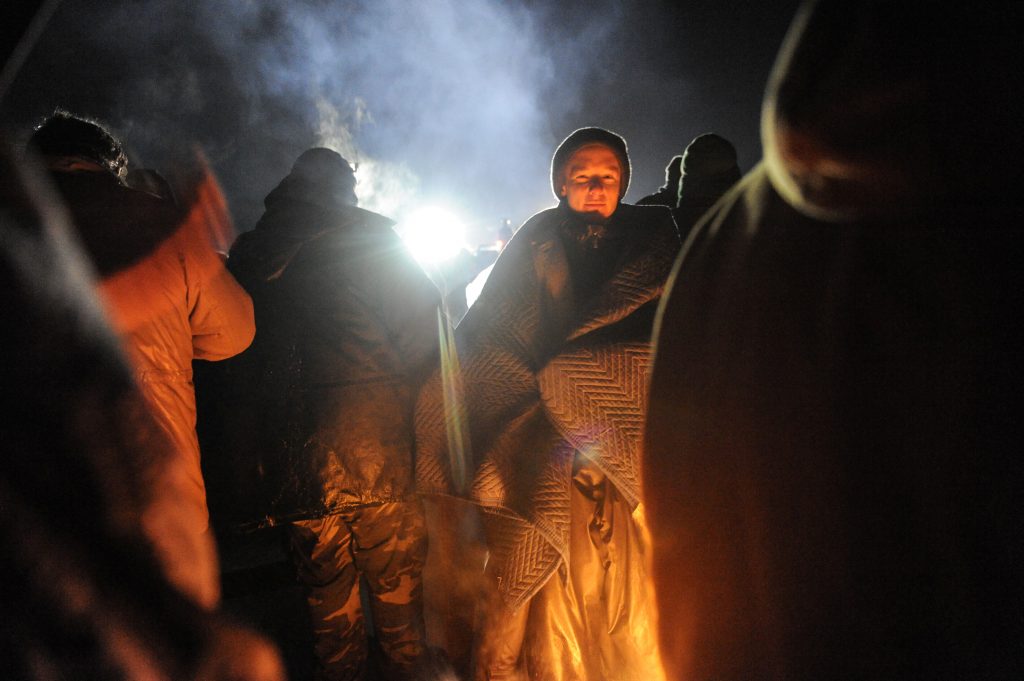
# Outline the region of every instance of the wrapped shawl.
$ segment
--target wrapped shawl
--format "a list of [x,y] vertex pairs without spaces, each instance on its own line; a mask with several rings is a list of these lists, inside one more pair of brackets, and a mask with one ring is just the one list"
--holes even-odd
[[[667,208],[620,205],[608,226],[620,239],[612,274],[586,298],[576,292],[559,231],[569,216],[565,208],[542,211],[524,224],[498,260],[480,297],[456,331],[457,360],[427,382],[417,406],[417,481],[421,493],[465,495],[483,508],[490,550],[502,597],[513,608],[527,602],[567,556],[570,486],[575,455],[579,451],[614,484],[633,509],[639,501],[639,448],[650,363],[650,338],[654,312],[680,241]],[[464,464],[472,475],[462,475]]]

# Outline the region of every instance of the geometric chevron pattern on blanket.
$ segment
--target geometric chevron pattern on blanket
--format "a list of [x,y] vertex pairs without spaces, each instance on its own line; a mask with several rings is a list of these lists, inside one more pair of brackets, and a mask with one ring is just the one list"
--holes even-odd
[[558,429],[579,451],[590,459],[609,477],[634,509],[640,501],[640,446],[647,403],[647,392],[651,367],[651,343],[632,341],[593,346],[585,345],[562,352],[537,374],[542,399],[551,420]]

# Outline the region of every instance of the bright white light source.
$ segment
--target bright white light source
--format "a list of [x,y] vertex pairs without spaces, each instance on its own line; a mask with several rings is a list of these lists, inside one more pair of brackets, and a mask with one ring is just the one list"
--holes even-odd
[[450,212],[437,206],[426,206],[413,212],[398,225],[398,230],[413,256],[424,265],[435,265],[454,257],[464,247],[465,229],[462,223]]

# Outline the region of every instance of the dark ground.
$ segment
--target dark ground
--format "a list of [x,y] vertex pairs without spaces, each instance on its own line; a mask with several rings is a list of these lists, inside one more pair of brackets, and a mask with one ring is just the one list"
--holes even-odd
[[[259,631],[277,645],[287,668],[289,681],[312,681],[314,673],[313,638],[303,588],[298,584],[293,566],[287,554],[287,538],[284,526],[280,526],[243,534],[221,533],[218,537],[222,576],[223,610],[230,616]],[[380,671],[379,658],[380,653],[371,634],[369,641],[370,655],[366,681],[386,681]],[[438,672],[450,668],[435,645],[432,654]],[[431,601],[427,598],[428,620]],[[364,615],[368,609],[364,599]],[[368,625],[372,630],[372,620]]]
[[304,681],[313,677],[313,639],[303,590],[296,580],[294,568],[286,553],[285,527],[273,527],[242,535],[223,532],[217,537],[222,572],[223,606],[225,612],[258,630],[277,644],[287,667],[290,681]]

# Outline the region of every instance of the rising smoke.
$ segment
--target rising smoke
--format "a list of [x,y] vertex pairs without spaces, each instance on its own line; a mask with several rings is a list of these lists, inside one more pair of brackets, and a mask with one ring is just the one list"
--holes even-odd
[[327,99],[322,97],[316,101],[318,120],[316,134],[317,144],[334,149],[343,155],[354,167],[357,179],[357,189],[361,206],[381,214],[403,216],[417,203],[420,187],[420,179],[404,161],[396,162],[383,160],[369,156],[360,148],[357,137],[364,124],[374,124],[362,98],[355,98],[351,115],[346,115]]
[[[35,120],[57,106],[102,118],[122,134],[138,164],[161,168],[187,143],[200,144],[222,181],[240,229],[248,229],[260,214],[262,198],[287,171],[297,154],[312,145],[332,146],[358,166],[358,191],[363,206],[398,217],[412,206],[439,200],[476,219],[469,227],[481,241],[489,240],[503,217],[517,222],[552,202],[547,179],[549,155],[563,132],[553,122],[578,101],[566,65],[576,73],[587,68],[588,60],[564,58],[571,46],[540,31],[548,10],[515,8],[497,0],[406,2],[399,0],[353,2],[250,0],[226,2],[181,3],[176,0],[140,0],[103,3],[64,2],[52,19],[4,105],[6,119],[31,111]],[[584,25],[583,39],[601,38],[616,12],[596,13]]]

